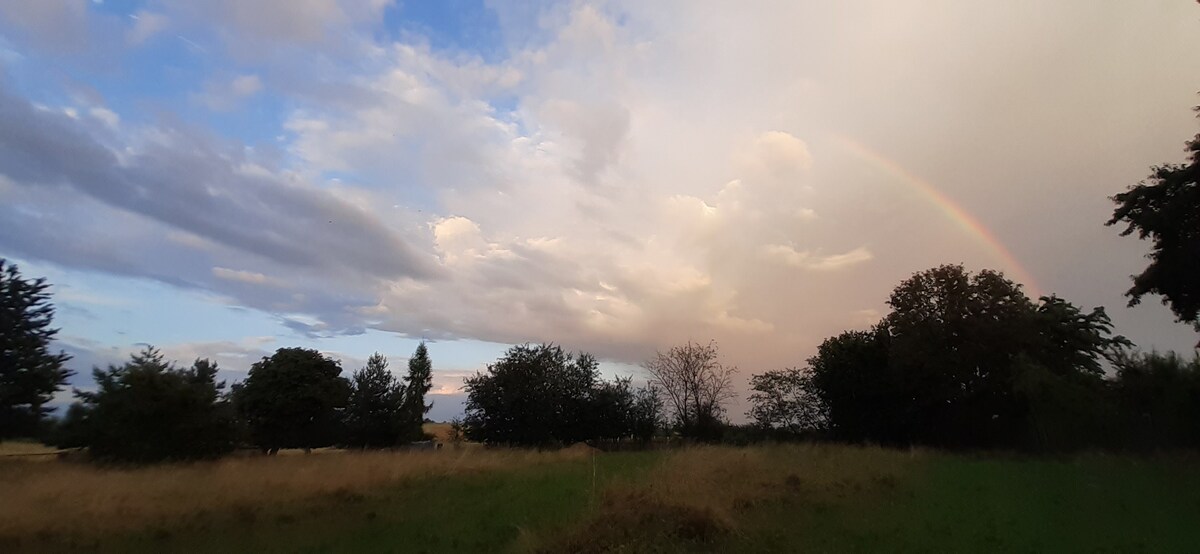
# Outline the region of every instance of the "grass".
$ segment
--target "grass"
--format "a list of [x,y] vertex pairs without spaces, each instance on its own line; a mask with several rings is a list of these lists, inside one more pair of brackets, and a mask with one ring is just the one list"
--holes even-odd
[[701,447],[668,452],[594,454],[585,449],[545,453],[472,449],[406,453],[347,453],[250,459],[124,470],[101,469],[66,463],[7,463],[0,470],[0,551],[78,549],[118,552],[388,552],[795,552],[1076,552],[1190,552],[1200,523],[1200,480],[1194,456],[1140,458],[1098,455],[1061,459],[953,455],[931,451],[812,445],[740,447]]

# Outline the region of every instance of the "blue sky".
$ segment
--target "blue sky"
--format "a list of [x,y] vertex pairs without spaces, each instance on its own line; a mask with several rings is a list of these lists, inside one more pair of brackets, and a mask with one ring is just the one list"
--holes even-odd
[[[0,0],[0,254],[54,283],[61,345],[75,355],[76,385],[87,387],[89,366],[118,361],[143,344],[155,344],[172,358],[215,357],[229,380],[240,379],[253,361],[281,346],[318,347],[354,369],[375,350],[390,355],[397,370],[419,341],[427,338],[435,364],[438,420],[459,412],[461,379],[520,342],[552,342],[598,354],[608,374],[633,374],[654,351],[685,341],[719,341],[725,362],[741,367],[739,388],[752,372],[802,364],[824,337],[879,320],[889,289],[913,272],[949,262],[1031,276],[1039,287],[1085,307],[1105,305],[1120,332],[1147,349],[1190,350],[1195,334],[1153,301],[1128,309],[1122,296],[1147,247],[1104,226],[1112,194],[1144,177],[1150,165],[1181,160],[1181,143],[1193,134],[1200,46],[1196,7],[1177,2],[902,2],[871,0],[848,2],[541,2],[337,0],[179,1]],[[922,179],[1012,253],[1004,256],[879,162]]]

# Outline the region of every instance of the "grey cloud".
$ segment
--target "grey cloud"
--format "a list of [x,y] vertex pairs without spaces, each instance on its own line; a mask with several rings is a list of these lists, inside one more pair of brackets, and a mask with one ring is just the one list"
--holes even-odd
[[92,138],[73,118],[40,109],[6,91],[0,90],[0,173],[19,183],[52,186],[68,185],[118,208],[138,213],[236,249],[243,250],[290,266],[323,268],[335,271],[362,271],[381,278],[430,277],[437,273],[435,264],[371,215],[325,191],[268,173],[238,170],[244,159],[217,151],[212,145],[196,137],[169,130],[161,137],[122,159]]

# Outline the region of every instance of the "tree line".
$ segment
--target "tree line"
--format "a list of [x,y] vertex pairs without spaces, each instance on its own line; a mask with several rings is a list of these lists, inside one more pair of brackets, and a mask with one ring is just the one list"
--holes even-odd
[[225,391],[225,382],[217,382],[218,365],[206,359],[198,359],[188,368],[177,367],[152,346],[134,354],[125,364],[93,369],[96,391],[74,391],[77,399],[50,437],[59,447],[86,447],[92,456],[101,460],[137,462],[218,457],[241,445],[254,446],[271,455],[283,448],[310,449],[334,445],[350,448],[387,448],[427,438],[421,428],[430,405],[424,403],[431,386],[432,365],[424,342],[409,360],[407,376],[402,381],[387,370],[387,358],[377,353],[348,379],[342,376],[339,362],[312,349],[283,348],[253,364],[246,379]]

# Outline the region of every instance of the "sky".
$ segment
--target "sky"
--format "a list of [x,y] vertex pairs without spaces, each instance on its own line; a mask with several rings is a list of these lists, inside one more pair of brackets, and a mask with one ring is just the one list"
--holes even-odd
[[1200,101],[1200,6],[1181,0],[972,0],[494,2],[371,0],[0,0],[0,255],[53,284],[59,347],[73,355],[74,387],[88,388],[91,366],[118,362],[149,343],[181,363],[213,357],[229,382],[243,379],[253,361],[287,345],[316,348],[356,370],[375,350],[388,356],[399,375],[416,344],[427,339],[435,367],[433,419],[445,420],[461,412],[461,382],[516,343],[550,342],[599,356],[604,374],[644,376],[639,366],[655,352],[686,341],[718,341],[723,362],[741,368],[732,418],[743,419],[746,378],[761,371],[801,366],[825,337],[878,322],[891,289],[913,273],[945,263],[1001,270],[1033,296],[1055,294],[1082,307],[1105,306],[1117,330],[1145,349],[1190,351],[1197,337],[1153,297],[1130,309],[1123,295],[1150,246],[1104,225],[1113,210],[1109,197],[1144,178],[1152,165],[1184,161],[1183,144],[1200,130],[1191,108]]

